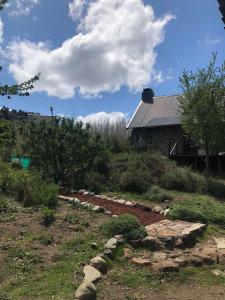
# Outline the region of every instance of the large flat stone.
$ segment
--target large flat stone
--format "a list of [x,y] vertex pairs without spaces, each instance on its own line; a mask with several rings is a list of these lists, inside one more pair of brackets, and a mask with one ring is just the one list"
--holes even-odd
[[198,223],[194,223],[182,221],[163,220],[159,222],[146,226],[146,230],[149,237],[156,239],[161,241],[163,246],[166,248],[170,248],[177,247],[178,244],[180,248],[181,247],[184,246],[189,243],[194,242],[197,236],[198,236],[205,230],[206,226],[205,224]]
[[99,281],[102,277],[101,273],[95,268],[89,265],[87,265],[85,266],[83,271],[85,276],[84,278],[84,282],[88,282],[95,283]]

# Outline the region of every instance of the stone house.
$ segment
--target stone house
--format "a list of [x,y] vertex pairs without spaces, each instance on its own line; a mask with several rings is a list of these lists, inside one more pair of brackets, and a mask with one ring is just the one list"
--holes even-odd
[[151,89],[144,89],[141,100],[127,127],[127,128],[132,130],[131,134],[133,142],[137,147],[159,151],[162,154],[167,156],[174,155],[196,155],[198,151],[196,147],[187,139],[181,126],[181,113],[179,107],[178,95],[168,96],[163,96],[153,97]]

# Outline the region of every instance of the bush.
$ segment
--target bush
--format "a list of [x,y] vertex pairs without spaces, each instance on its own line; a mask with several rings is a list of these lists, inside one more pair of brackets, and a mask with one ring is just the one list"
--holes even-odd
[[4,198],[0,198],[0,214],[3,213],[4,213],[9,211],[9,207],[7,202]]
[[156,202],[163,202],[167,200],[172,200],[173,198],[171,194],[166,191],[165,191],[161,189],[157,186],[152,186],[143,196],[145,200]]
[[58,202],[58,186],[52,183],[48,183],[41,178],[40,174],[35,173],[31,173],[27,171],[18,171],[14,173],[13,182],[13,190],[15,197],[17,201],[23,202],[24,206],[34,206],[43,205],[49,207],[56,207]]
[[135,216],[128,214],[124,214],[106,224],[102,225],[101,229],[102,229],[103,233],[108,237],[112,237],[115,235],[123,235],[126,240],[136,240],[144,238],[146,236],[146,232],[144,226],[141,225]]
[[12,183],[12,172],[11,168],[10,168],[8,163],[4,163],[2,161],[0,164],[0,188],[3,193],[9,193]]
[[221,181],[210,179],[208,181],[207,190],[209,194],[213,196],[218,198],[225,199],[225,184]]
[[119,186],[122,191],[132,192],[141,193],[146,192],[147,188],[147,185],[146,178],[142,172],[137,170],[136,172],[127,171],[123,173],[122,174],[120,178]]
[[12,169],[21,170],[22,168],[22,166],[19,160],[18,161],[16,160],[11,162],[11,167]]
[[91,171],[89,172],[88,172],[85,178],[85,185],[87,186],[88,190],[95,191],[93,192],[98,193],[102,192],[105,188],[105,184],[106,180],[105,176],[104,176],[97,172]]
[[197,173],[195,173],[188,168],[178,168],[178,167],[170,170],[163,175],[161,182],[161,184],[164,188],[169,189],[174,189],[179,191],[194,192],[202,192],[206,191],[207,187],[207,182],[205,178],[201,175]]
[[225,225],[225,205],[215,200],[213,200],[206,196],[196,196],[191,198],[174,204],[169,212],[168,217],[172,219],[178,219],[188,221],[200,221],[206,223],[213,223],[223,225]]
[[44,208],[43,211],[43,223],[47,226],[48,226],[53,222],[55,221],[55,214],[54,210],[48,208]]

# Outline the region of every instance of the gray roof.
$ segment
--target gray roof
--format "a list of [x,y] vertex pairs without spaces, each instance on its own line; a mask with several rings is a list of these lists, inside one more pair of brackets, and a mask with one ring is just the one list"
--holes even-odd
[[146,103],[142,101],[140,103],[129,123],[127,127],[128,128],[150,127],[165,126],[177,125],[181,124],[180,119],[179,105],[178,96],[162,96],[153,98],[153,103]]

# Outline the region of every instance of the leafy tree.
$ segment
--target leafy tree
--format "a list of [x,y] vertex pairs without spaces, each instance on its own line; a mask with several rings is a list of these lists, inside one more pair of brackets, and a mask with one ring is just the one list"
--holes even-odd
[[[4,84],[5,85],[0,84],[0,95],[3,96],[7,96],[9,100],[11,97],[12,96],[29,96],[29,91],[33,89],[34,87],[34,83],[39,80],[40,74],[39,74],[37,75],[36,75],[27,81],[24,82],[20,84],[16,84],[12,85]],[[9,1],[5,0],[0,0],[0,10],[2,10],[7,2]],[[0,66],[0,71],[2,70],[2,66]]]
[[209,155],[212,153],[217,153],[224,150],[225,142],[225,62],[219,67],[216,66],[216,54],[213,54],[213,57],[206,68],[199,69],[196,73],[184,71],[180,79],[181,86],[184,94],[179,98],[182,115],[182,124],[186,134],[192,138],[199,147],[205,150],[206,156],[206,170],[208,173],[210,169],[209,162]]
[[14,127],[12,122],[4,120],[0,120],[0,154],[2,159],[5,160],[9,160],[11,153],[12,150],[15,144],[15,132]]
[[91,134],[89,125],[84,126],[82,122],[77,122],[73,119],[57,117],[53,117],[49,120],[43,120],[36,123],[32,122],[27,124],[27,125],[22,131],[24,142],[24,148],[31,157],[33,166],[42,171],[45,175],[54,179],[56,183],[61,182],[71,185],[75,183],[79,185],[79,181],[82,180],[86,172],[90,170],[95,162],[97,157],[102,157],[104,153],[104,147],[101,141],[100,136]]

